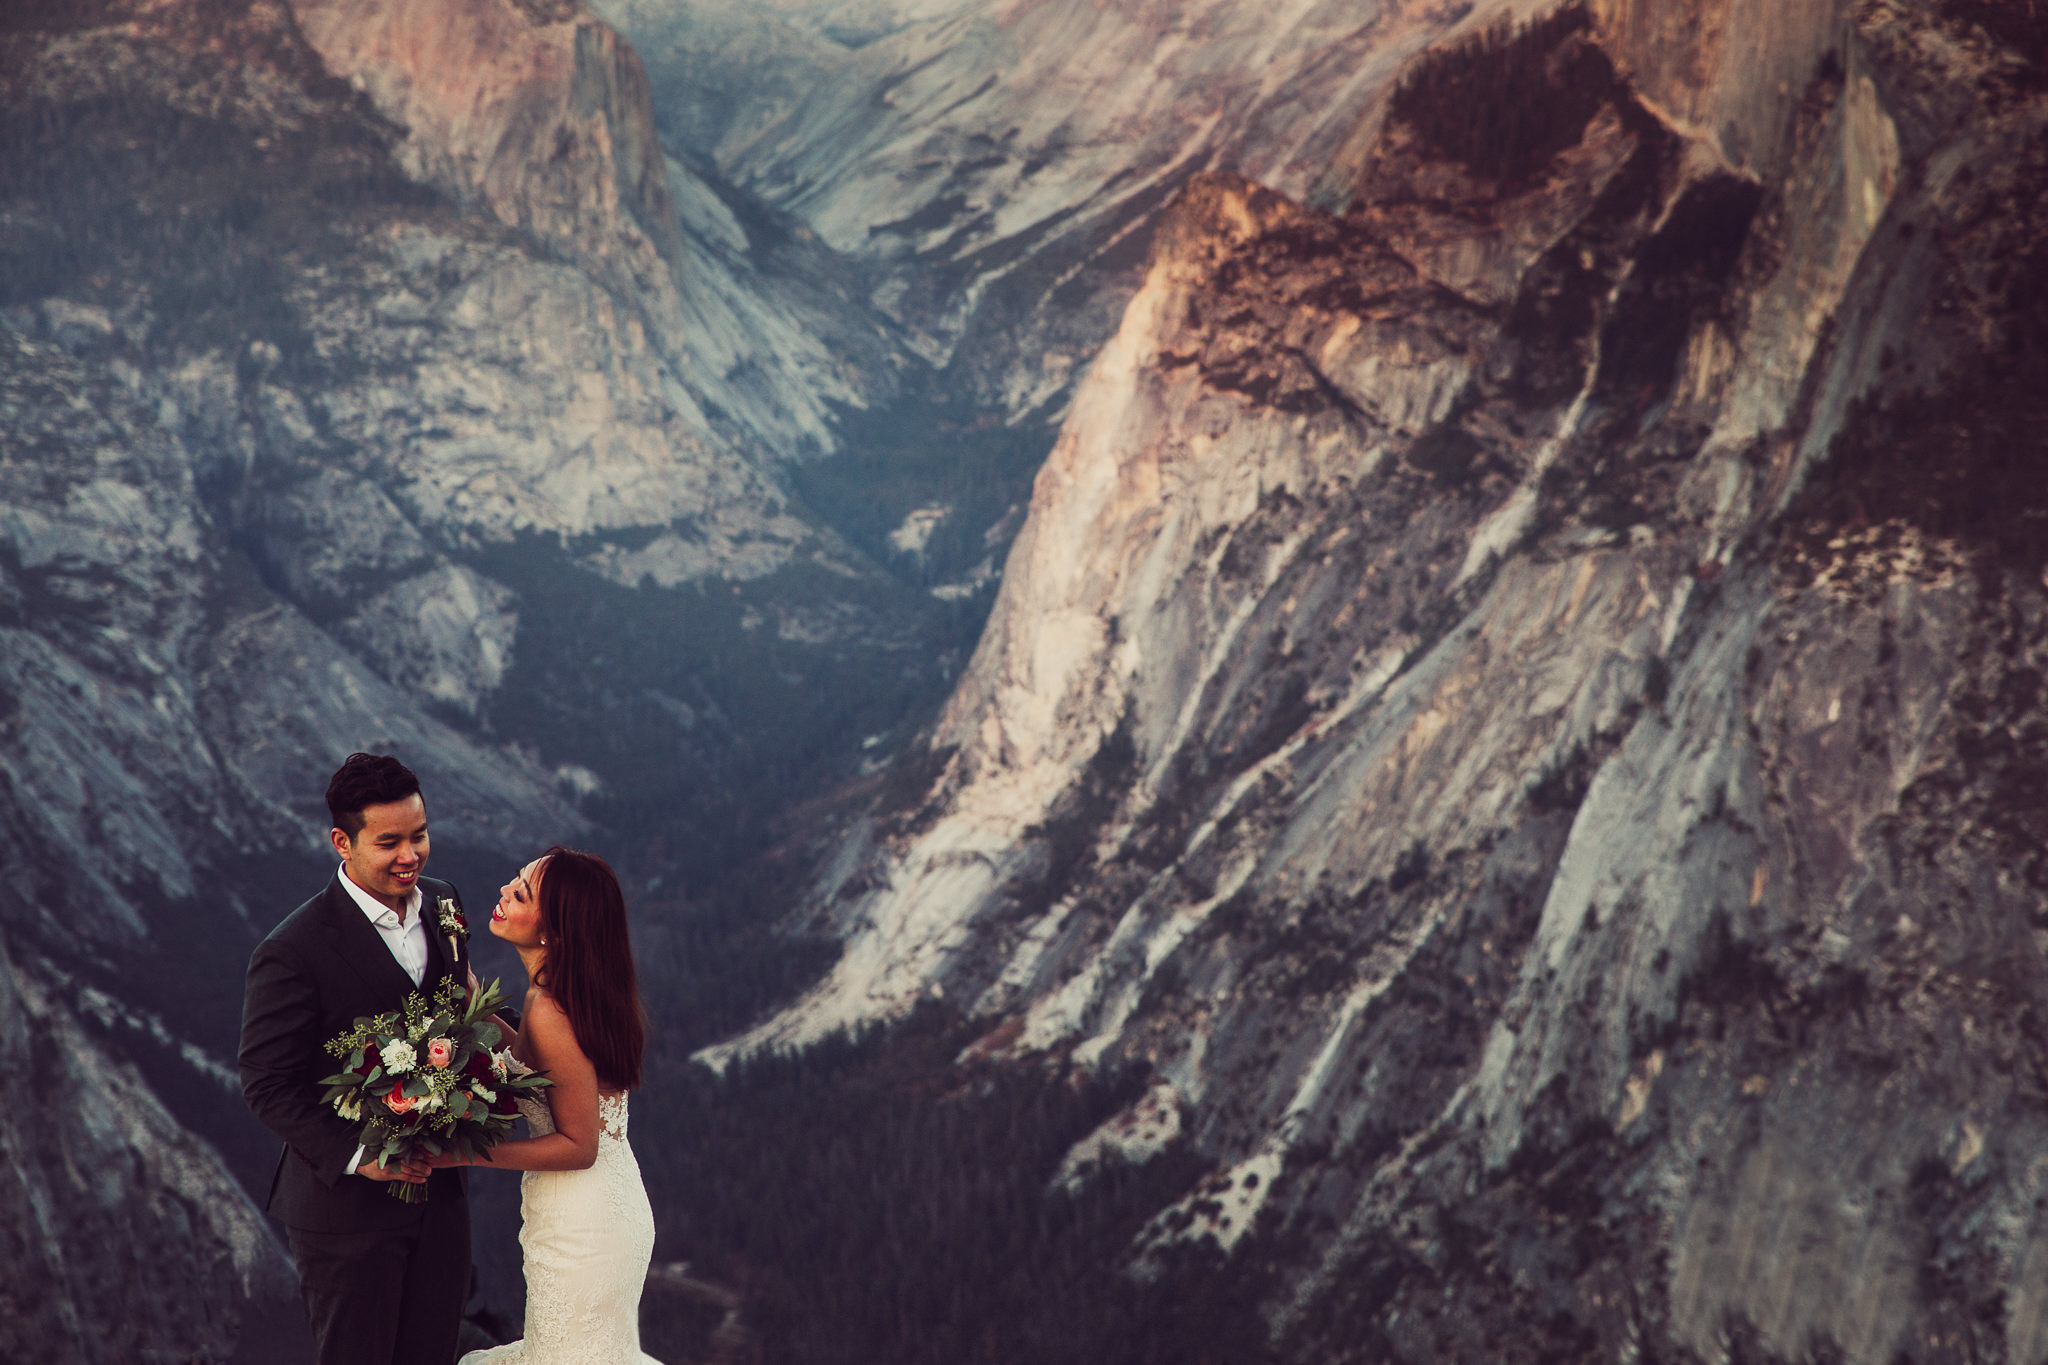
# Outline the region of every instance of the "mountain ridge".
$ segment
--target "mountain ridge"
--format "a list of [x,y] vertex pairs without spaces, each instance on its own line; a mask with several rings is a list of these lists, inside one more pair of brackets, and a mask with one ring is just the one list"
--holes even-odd
[[[2026,1276],[2041,1095],[2022,1069],[2040,996],[2038,817],[1979,804],[2025,766],[2040,727],[2026,673],[2041,649],[2040,484],[2022,475],[2032,265],[1992,288],[1971,260],[2040,260],[2043,219],[2029,190],[2043,110],[1998,36],[1936,6],[1839,8],[1730,41],[1748,10],[1597,4],[1425,56],[1361,143],[1342,215],[1221,175],[1192,180],[1156,233],[1147,279],[1076,391],[976,657],[935,730],[921,809],[871,820],[825,861],[808,913],[848,942],[824,984],[712,1060],[805,1040],[942,995],[987,1025],[994,1055],[1088,1069],[1140,1066],[1171,1086],[1183,1144],[1213,1168],[1135,1244],[1137,1262],[1205,1241],[1282,1280],[1264,1311],[1283,1359],[1753,1353],[1878,1361],[1957,1339],[2031,1359],[2042,1320]],[[1919,420],[1940,431],[1910,475],[1880,444]],[[1522,131],[1552,117],[1570,132],[1553,157]],[[1998,515],[1962,514],[1977,484],[2002,490]],[[1982,421],[1934,416],[1961,392]],[[1900,498],[1913,485],[1955,490],[1916,507]]]
[[[807,220],[827,243],[879,271],[870,297],[917,336],[919,351],[1014,423],[1056,420],[1082,364],[1115,330],[1117,315],[1140,281],[1149,222],[1180,182],[1196,171],[1230,165],[1301,195],[1403,59],[1453,29],[1531,7],[1519,0],[1470,7],[1401,2],[1368,10],[1316,0],[1255,16],[1223,3],[1176,9],[1075,4],[911,6],[863,15],[852,47],[828,36],[849,22],[846,6],[785,5],[777,15],[723,3],[666,4],[613,0],[600,10],[637,45],[650,69],[658,118],[736,181]],[[727,90],[730,97],[699,102],[698,89]]]
[[[541,240],[552,220],[513,205],[509,223],[415,155],[425,134],[378,109],[370,57],[337,78],[286,7],[229,0],[15,8],[0,31],[0,449],[0,725],[0,856],[18,880],[0,915],[11,1038],[1,1068],[37,1100],[0,1122],[14,1171],[9,1270],[0,1340],[42,1360],[292,1353],[298,1315],[283,1247],[255,1207],[277,1152],[228,1093],[240,976],[256,938],[330,873],[319,790],[349,750],[396,751],[422,775],[436,827],[436,867],[475,893],[532,852],[561,840],[632,845],[620,864],[643,881],[719,850],[618,832],[619,812],[689,831],[691,802],[734,824],[790,777],[765,764],[734,698],[776,713],[788,738],[769,763],[855,769],[859,736],[817,741],[830,717],[789,704],[848,672],[881,671],[880,696],[849,710],[884,731],[926,674],[906,653],[939,615],[795,500],[776,468],[807,451],[795,426],[751,427],[742,403],[714,421],[705,402],[749,356],[789,359],[762,327],[836,307],[846,336],[866,324],[831,294],[831,262],[779,247],[791,276],[748,306],[749,245],[724,243],[726,371],[656,339],[618,261],[669,271],[595,152],[627,112],[598,100],[580,156],[555,171],[600,170],[588,183],[545,181],[541,210],[589,197],[615,235],[574,256]],[[703,181],[664,181],[693,193],[674,208],[674,239],[693,261],[729,209]],[[614,628],[591,643],[620,657],[587,700],[550,669],[608,611]],[[516,1314],[516,1251],[480,1250],[487,1295]],[[835,360],[842,399],[886,390],[853,350]],[[588,18],[567,24],[615,78],[631,64]],[[573,123],[577,90],[570,60],[541,89]],[[182,1240],[189,1253],[152,1269],[129,1252]],[[485,6],[521,33],[563,17]],[[487,188],[517,201],[522,180],[502,156]],[[650,142],[634,162],[644,181],[672,170]],[[740,775],[733,795],[704,776],[723,763]]]
[[[48,1360],[152,1349],[224,1357],[264,1312],[292,1312],[281,1254],[237,1188],[269,1156],[216,1105],[241,951],[319,867],[317,783],[347,747],[397,747],[423,772],[449,870],[469,881],[568,832],[621,848],[647,960],[711,1002],[657,1000],[693,1041],[817,970],[818,983],[709,1059],[908,1023],[706,1078],[663,1058],[680,1100],[636,1126],[680,1145],[695,1115],[778,1206],[820,1167],[819,1245],[881,1246],[833,1160],[875,1159],[867,1192],[928,1191],[907,1223],[983,1251],[1033,1171],[975,1179],[1003,1125],[1021,1122],[1051,1202],[1017,1246],[1103,1315],[1202,1308],[1162,1340],[1279,1359],[2032,1359],[2048,1348],[2037,1171],[2044,1143],[2042,693],[2047,509],[2037,468],[2048,224],[2040,23],[1996,6],[1915,0],[1783,10],[1744,1],[1297,9],[1265,35],[1134,7],[787,4],[743,24],[723,5],[588,9],[541,0],[155,1],[15,11],[0,29],[0,434],[0,849],[22,892],[0,907],[0,1066],[40,1106],[0,1120],[21,1183],[7,1262],[40,1291],[0,1327]],[[1099,76],[1161,32],[1137,154],[1127,105],[1070,109],[1032,81],[1071,22]],[[852,1094],[872,1125],[762,1174],[761,1115]],[[184,1227],[197,1255],[115,1304],[131,1247]],[[883,1301],[837,1279],[809,1295],[811,1350]],[[507,64],[465,71],[481,112],[428,87],[441,54],[481,40]],[[800,59],[724,122],[704,105],[795,49]],[[843,944],[758,942],[787,882],[808,880],[784,926]],[[708,96],[682,87],[737,28],[752,35]],[[1025,509],[1005,509],[1049,417],[1060,427]],[[1128,1342],[1142,1314],[1025,1340]],[[1272,49],[1301,113],[1232,61]],[[873,96],[890,114],[871,142],[836,138]],[[1010,1350],[948,1316],[939,1340]],[[963,1254],[961,1285],[1011,1283]]]

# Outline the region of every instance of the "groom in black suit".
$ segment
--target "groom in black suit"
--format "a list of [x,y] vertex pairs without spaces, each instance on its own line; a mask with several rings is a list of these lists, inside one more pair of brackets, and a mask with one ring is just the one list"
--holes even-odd
[[294,910],[255,950],[247,973],[239,1061],[244,1098],[258,1118],[285,1141],[266,1207],[285,1224],[322,1365],[451,1365],[470,1274],[470,1232],[463,1172],[434,1172],[423,1204],[393,1198],[388,1182],[423,1178],[419,1169],[381,1168],[358,1146],[360,1125],[343,1121],[321,1099],[320,1079],[342,1067],[322,1046],[362,1017],[396,1010],[413,989],[430,998],[443,978],[466,982],[469,964],[460,938],[443,932],[436,906],[441,897],[461,903],[454,886],[420,876],[429,852],[426,814],[416,776],[393,757],[356,753],[335,773],[327,791],[332,845],[342,864],[325,890]]

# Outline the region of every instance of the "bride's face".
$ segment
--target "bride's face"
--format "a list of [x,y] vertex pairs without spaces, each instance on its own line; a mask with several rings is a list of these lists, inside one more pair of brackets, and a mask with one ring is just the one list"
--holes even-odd
[[490,927],[492,933],[516,947],[533,947],[542,941],[537,896],[544,860],[536,859],[527,864],[501,888],[499,899],[492,913]]

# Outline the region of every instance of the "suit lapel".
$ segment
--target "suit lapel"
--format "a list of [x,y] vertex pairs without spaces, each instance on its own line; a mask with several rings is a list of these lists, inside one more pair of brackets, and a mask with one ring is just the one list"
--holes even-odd
[[393,956],[378,931],[340,883],[338,870],[328,889],[326,900],[327,925],[341,959],[380,997],[401,998],[415,988],[408,975]]

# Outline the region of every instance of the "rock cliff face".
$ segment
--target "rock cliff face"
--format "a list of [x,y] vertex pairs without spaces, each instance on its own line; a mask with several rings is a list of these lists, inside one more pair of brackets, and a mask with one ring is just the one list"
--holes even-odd
[[1459,21],[1476,22],[1510,5],[1356,4],[1319,0],[1260,8],[1220,0],[1178,5],[1054,3],[848,5],[832,0],[762,6],[722,0],[605,0],[600,10],[632,40],[649,65],[659,122],[680,144],[699,149],[733,180],[799,216],[837,251],[873,262],[870,293],[961,386],[1019,418],[1057,412],[1139,282],[1157,209],[1191,174],[1225,165],[1300,196],[1308,191],[1400,61]]
[[[11,886],[0,902],[0,1071],[17,1100],[0,1120],[8,1242],[0,1252],[0,1356],[51,1360],[278,1358],[250,1322],[295,1311],[283,1255],[251,1205],[276,1151],[242,1116],[231,1073],[241,973],[253,941],[325,877],[323,781],[352,748],[397,751],[423,775],[435,825],[437,867],[480,896],[508,861],[563,838],[631,841],[648,875],[716,855],[716,841],[810,772],[857,764],[859,743],[940,685],[927,607],[792,500],[777,466],[819,447],[821,405],[887,391],[895,342],[840,295],[828,254],[777,240],[786,224],[662,158],[630,51],[585,14],[520,6],[306,6],[183,0],[176,4],[17,5],[0,24],[0,856]],[[700,256],[712,283],[701,296],[675,283]],[[757,422],[745,394],[797,393]],[[848,676],[879,672],[850,707],[836,697]],[[461,52],[466,89],[434,63]],[[767,259],[781,272],[772,287],[748,284]],[[816,361],[831,383],[791,377]]]
[[[754,720],[736,712],[778,689],[811,693],[815,670],[883,670],[902,694],[930,693],[941,666],[903,663],[946,611],[868,563],[790,494],[781,469],[831,448],[827,408],[854,410],[889,393],[905,355],[880,319],[849,299],[842,265],[777,214],[662,157],[633,54],[586,13],[503,4],[120,7],[91,17],[27,10],[12,38],[7,97],[16,109],[8,314],[16,331],[116,373],[185,440],[210,527],[324,632],[422,705],[470,726],[589,727],[599,739],[562,739],[546,757],[582,790],[629,800],[636,782],[668,783],[647,756],[678,744],[710,764],[729,762]],[[590,622],[630,657],[592,697],[551,645],[553,621]],[[903,697],[891,693],[861,735],[889,730]],[[787,738],[800,765],[821,742],[814,725]],[[641,616],[680,618],[664,640],[639,628]],[[105,172],[81,178],[65,169],[82,158]]]
[[696,401],[721,418],[712,425],[759,457],[788,459],[832,449],[831,404],[860,408],[890,396],[907,357],[883,320],[850,303],[830,259],[792,260],[786,251],[764,270],[775,230],[764,233],[762,258],[716,186],[668,159],[657,139],[647,81],[637,55],[613,30],[572,2],[523,4],[510,0],[306,0],[291,9],[305,38],[328,70],[349,82],[404,133],[392,151],[408,176],[488,213],[578,263],[620,301],[634,326]]
[[[445,869],[460,876],[584,830],[639,853],[638,879],[714,865],[773,813],[927,717],[1013,519],[974,524],[916,486],[878,529],[803,491],[978,470],[838,459],[862,420],[949,457],[973,423],[896,429],[918,394],[1064,417],[978,651],[929,738],[877,784],[892,795],[828,857],[802,918],[846,943],[822,985],[737,1045],[801,1041],[938,996],[988,1030],[971,1056],[1147,1074],[1135,1105],[1074,1146],[1053,1180],[1084,1199],[1126,1162],[1206,1174],[1162,1200],[1125,1267],[1168,1279],[1213,1247],[1236,1283],[1269,1286],[1259,1327],[1281,1359],[2048,1359],[2043,1073],[2048,487],[2039,467],[2048,272],[2048,30],[2027,6],[1955,1],[1323,5],[608,2],[603,16],[554,0],[113,0],[14,5],[0,21],[0,736],[0,1078],[19,1101],[0,1113],[0,1352],[48,1361],[262,1356],[247,1323],[290,1295],[281,1255],[241,1193],[271,1150],[226,1118],[234,981],[252,940],[319,872],[319,779],[352,747],[397,748],[426,778]],[[951,535],[966,577],[933,585],[902,569]]]
[[2048,105],[2039,21],[1998,6],[1907,4],[1777,8],[1602,4],[1463,39],[1423,59],[1334,157],[1321,211],[1233,175],[1200,176],[1174,200],[1120,329],[1080,382],[976,657],[935,731],[919,798],[875,817],[827,863],[812,915],[846,936],[844,959],[820,988],[745,1042],[796,1041],[939,994],[991,1025],[982,1051],[1151,1070],[1174,1087],[1178,1134],[1213,1170],[1133,1248],[1141,1267],[1194,1240],[1279,1273],[1266,1318],[1281,1353],[1295,1359],[2043,1359],[2040,1197],[2048,1124],[2040,1021],[2048,1009],[2041,668],[2048,645],[2048,493],[2038,439],[2048,258]]
[[261,586],[247,565],[216,547],[174,412],[58,347],[8,333],[0,381],[6,424],[4,586],[0,586],[0,731],[5,737],[0,854],[11,884],[0,921],[0,1006],[8,1031],[0,1071],[17,1100],[0,1124],[8,1165],[8,1292],[0,1300],[0,1340],[25,1359],[227,1358],[247,1336],[247,1316],[286,1311],[296,1292],[282,1253],[222,1158],[248,1180],[266,1173],[271,1150],[231,1122],[240,1104],[232,1063],[239,969],[249,945],[319,878],[316,774],[358,744],[402,747],[436,793],[435,818],[449,857],[533,843],[582,822],[534,766],[457,734]]
[[580,255],[630,254],[643,240],[676,250],[679,225],[651,120],[645,76],[636,57],[611,30],[570,3],[352,3],[348,0],[308,0],[292,8],[301,30],[328,70],[360,89],[406,133],[396,152],[411,176],[487,206],[500,220]]

